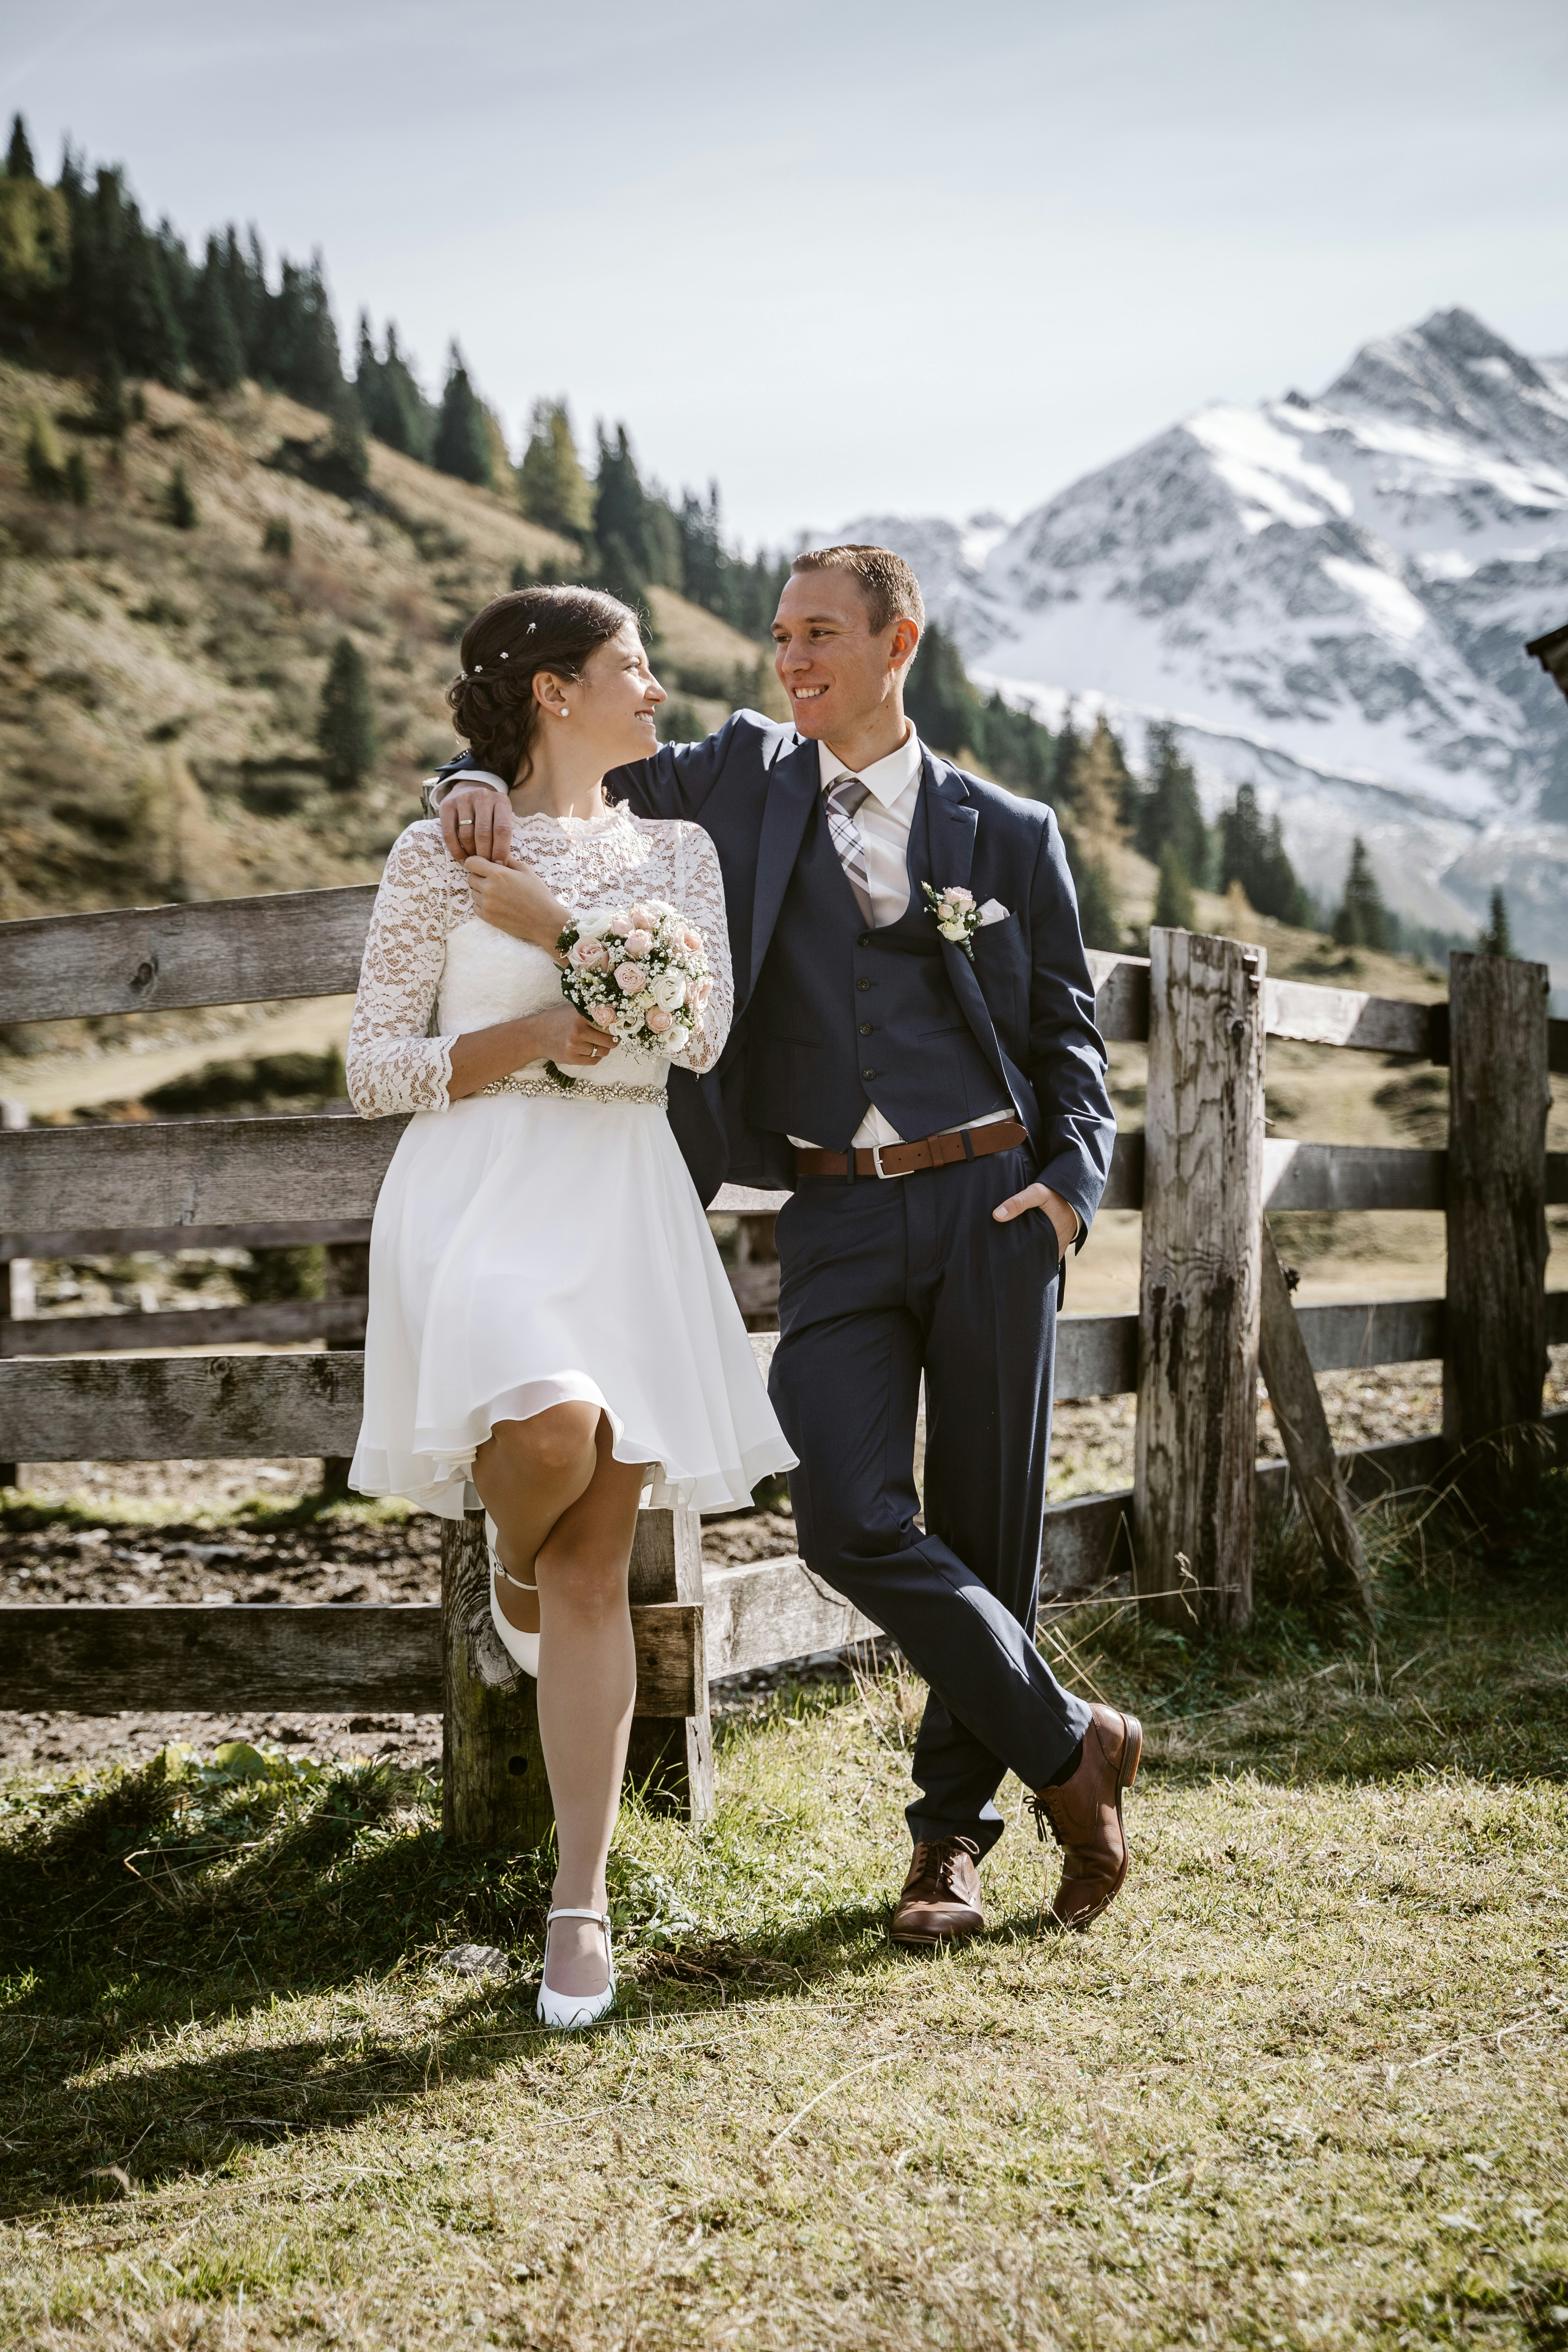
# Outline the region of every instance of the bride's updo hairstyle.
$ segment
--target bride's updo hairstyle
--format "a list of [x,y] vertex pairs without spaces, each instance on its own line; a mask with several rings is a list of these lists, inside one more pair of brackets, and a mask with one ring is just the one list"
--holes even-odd
[[517,590],[494,599],[469,622],[460,644],[461,670],[446,693],[458,734],[467,741],[477,762],[511,784],[527,779],[541,719],[532,681],[542,670],[564,679],[577,679],[593,653],[637,618],[626,605],[605,593],[580,585]]

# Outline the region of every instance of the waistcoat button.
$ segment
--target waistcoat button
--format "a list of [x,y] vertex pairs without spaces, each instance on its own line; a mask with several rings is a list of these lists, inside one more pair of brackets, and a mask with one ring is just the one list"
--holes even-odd
[[859,947],[865,948],[871,944],[871,939],[872,935],[868,932],[864,932],[859,936],[858,943]]
[[868,1023],[862,1023],[859,1026],[859,1033],[863,1035],[868,1035],[872,1034],[872,1025]]
[[863,992],[868,991],[872,984],[868,978],[861,977],[857,982],[857,988]]
[[862,1073],[863,1079],[868,1080],[875,1079],[877,1073],[874,1068],[865,1068]]

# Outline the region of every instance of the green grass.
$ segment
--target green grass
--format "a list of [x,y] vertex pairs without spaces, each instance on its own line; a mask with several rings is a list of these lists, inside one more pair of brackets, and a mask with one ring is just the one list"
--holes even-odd
[[580,2041],[539,2032],[527,1977],[480,1984],[432,1965],[456,1941],[499,1943],[535,1968],[545,1894],[541,1859],[459,1857],[442,1849],[435,1790],[413,1776],[247,1759],[5,1783],[0,1825],[1,2341],[31,2347],[812,2346],[1568,2346],[1568,1477],[1557,1475],[1537,1511],[1481,1559],[1434,1514],[1380,1532],[1383,1606],[1375,1639],[1352,1635],[1312,1598],[1290,1530],[1269,1532],[1258,1621],[1247,1637],[1209,1646],[1141,1632],[1113,1603],[1056,1625],[1079,1675],[1140,1707],[1149,1756],[1130,1815],[1136,1870],[1122,1898],[1088,1939],[1039,1932],[1053,1872],[1009,1783],[1009,1832],[984,1869],[990,1934],[938,1962],[898,1958],[886,1942],[918,1685],[892,1672],[847,1693],[797,1692],[720,1738],[718,1816],[701,1832],[628,1807],[614,1860],[625,1998],[616,2022]]

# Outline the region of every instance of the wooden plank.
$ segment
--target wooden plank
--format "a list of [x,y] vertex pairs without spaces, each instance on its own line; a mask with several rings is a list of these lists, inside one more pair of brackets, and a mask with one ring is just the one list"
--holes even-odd
[[1272,1234],[1265,1220],[1262,1230],[1259,1361],[1298,1496],[1316,1538],[1330,1589],[1351,1596],[1368,1622],[1373,1612],[1364,1553],[1343,1482],[1338,1470],[1325,1411]]
[[1158,927],[1152,929],[1145,1200],[1142,1220],[1134,1502],[1135,1582],[1141,1606],[1167,1625],[1198,1622],[1215,1631],[1240,1629],[1251,1617],[1264,1119],[1263,952],[1229,940]]
[[442,1820],[444,1839],[457,1848],[512,1851],[542,1846],[555,1819],[538,1725],[536,1682],[517,1670],[494,1631],[489,1606],[491,1574],[482,1511],[467,1511],[461,1520],[443,1519],[441,1605],[435,1612],[437,1685],[443,1719]]
[[364,1337],[368,1301],[362,1297],[268,1301],[219,1307],[147,1312],[125,1311],[98,1316],[57,1315],[0,1321],[0,1358],[33,1359],[130,1351],[148,1352],[193,1348],[209,1349],[244,1343],[291,1344],[317,1339],[361,1348]]
[[1531,1486],[1538,1466],[1531,1446],[1509,1435],[1540,1421],[1546,1364],[1544,1277],[1547,1255],[1545,1133],[1551,1094],[1547,1066],[1547,967],[1510,958],[1455,952],[1450,959],[1451,1059],[1447,1206],[1447,1344],[1444,1367],[1444,1437],[1453,1450],[1470,1455],[1466,1481],[1483,1513],[1503,1506]]
[[1138,1317],[1129,1316],[1069,1316],[1059,1318],[1056,1327],[1056,1370],[1054,1394],[1061,1401],[1131,1393],[1137,1383]]
[[811,1571],[797,1556],[727,1567],[709,1567],[704,1577],[705,1633],[709,1674],[714,1679],[875,1638],[881,1629]]
[[1568,1205],[1568,1152],[1548,1152],[1545,1157],[1545,1202],[1548,1206]]
[[1340,1303],[1295,1307],[1294,1313],[1313,1372],[1435,1360],[1442,1355],[1445,1303],[1440,1297],[1413,1300]]
[[363,1410],[363,1354],[304,1352],[254,1356],[89,1358],[0,1362],[0,1456],[22,1461],[216,1459],[353,1454]]
[[1305,1143],[1270,1138],[1264,1146],[1263,1191],[1265,1206],[1270,1213],[1285,1210],[1441,1210],[1445,1204],[1447,1159],[1443,1150]]
[[710,1205],[710,1214],[774,1214],[786,1204],[792,1196],[789,1191],[769,1191],[728,1184],[722,1186]]
[[307,1221],[278,1224],[200,1227],[85,1228],[0,1234],[0,1263],[19,1257],[72,1259],[122,1255],[139,1251],[169,1255],[184,1249],[240,1248],[249,1250],[369,1241],[371,1226],[369,1218],[332,1221]]
[[347,993],[355,990],[376,886],[359,886],[16,921],[0,924],[0,1023],[23,1022]]
[[[230,1606],[134,1604],[16,1606],[0,1609],[0,1709],[63,1709],[89,1715],[140,1709],[435,1712],[442,1704],[441,1610],[437,1604],[284,1604]],[[667,1716],[693,1696],[703,1654],[700,1611],[683,1603],[633,1608],[639,1709]],[[510,1772],[507,1757],[500,1767],[508,1783],[527,1777]],[[514,1698],[510,1664],[507,1672],[501,1687]],[[504,1745],[516,1748],[515,1721]],[[482,1514],[478,1517],[482,1567]]]
[[1102,951],[1085,950],[1095,990],[1095,1020],[1101,1035],[1107,1042],[1142,1041],[1149,1035],[1149,960]]
[[34,1129],[0,1138],[0,1225],[8,1231],[73,1227],[222,1227],[316,1219],[327,1200],[347,1218],[370,1218],[384,1171],[406,1122],[403,1116],[376,1119],[319,1115],[235,1120],[178,1120]]
[[[668,1715],[656,1713],[649,1696],[639,1691],[639,1709],[632,1726],[626,1765],[627,1784],[679,1811],[694,1824],[711,1819],[714,1802],[711,1722],[707,1696],[710,1665],[698,1679],[690,1705]],[[682,1605],[702,1612],[705,1595],[700,1515],[693,1509],[645,1509],[638,1514],[629,1569],[629,1591],[634,1604]]]
[[1270,979],[1265,988],[1265,1020],[1268,1036],[1335,1045],[1354,1049],[1428,1057],[1431,1046],[1431,1007],[1424,1003],[1383,998],[1354,991]]

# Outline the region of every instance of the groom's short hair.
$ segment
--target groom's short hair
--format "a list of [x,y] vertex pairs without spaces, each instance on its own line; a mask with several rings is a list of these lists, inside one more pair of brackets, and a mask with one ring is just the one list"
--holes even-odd
[[839,544],[822,549],[802,551],[793,561],[793,572],[836,570],[852,572],[860,583],[872,635],[879,635],[900,618],[909,618],[923,633],[926,615],[920,586],[911,567],[893,551],[875,545]]

